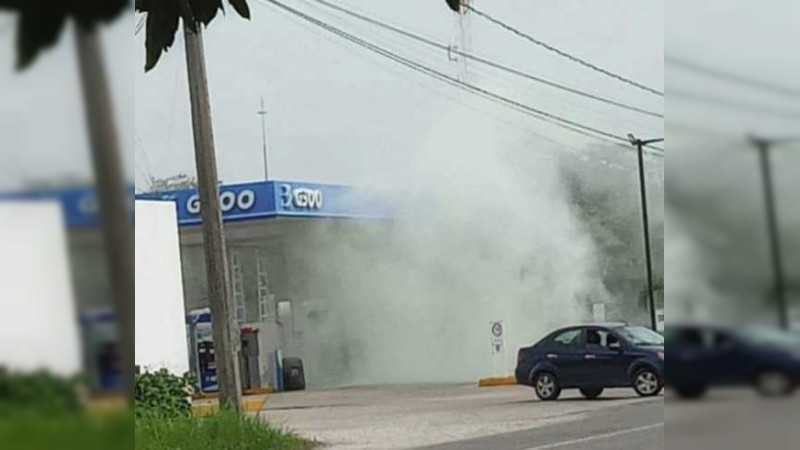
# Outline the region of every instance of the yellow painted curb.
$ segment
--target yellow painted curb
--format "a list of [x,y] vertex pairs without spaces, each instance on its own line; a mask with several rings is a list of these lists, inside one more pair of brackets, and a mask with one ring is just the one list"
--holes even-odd
[[517,385],[516,377],[511,376],[507,377],[498,377],[479,379],[479,387],[495,387],[510,386]]
[[85,401],[84,406],[84,411],[91,416],[107,416],[120,413],[127,410],[129,406],[125,397],[120,395],[109,395],[91,398]]
[[[214,399],[215,400],[206,400],[194,401],[192,407],[192,414],[196,417],[206,417],[214,415],[219,409],[219,405],[218,401]],[[243,399],[243,409],[245,413],[256,413],[262,410],[267,400],[265,396],[261,398]]]
[[[273,394],[277,393],[277,390],[271,387],[266,388],[248,389],[242,391],[242,396],[253,396]],[[217,399],[219,396],[219,392],[209,393],[210,394],[199,393],[193,394],[193,400],[204,400]]]

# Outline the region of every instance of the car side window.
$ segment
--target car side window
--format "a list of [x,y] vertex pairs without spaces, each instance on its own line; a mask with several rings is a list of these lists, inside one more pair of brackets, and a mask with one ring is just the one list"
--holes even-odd
[[714,350],[730,350],[736,348],[736,341],[730,336],[724,333],[718,332],[713,332],[711,339],[711,345]]
[[581,345],[582,330],[578,329],[579,330],[572,330],[564,332],[558,335],[553,339],[553,343],[559,347],[576,348],[580,347]]
[[596,348],[609,349],[612,344],[619,344],[620,342],[618,338],[613,334],[605,330],[593,329],[587,331],[587,348]]

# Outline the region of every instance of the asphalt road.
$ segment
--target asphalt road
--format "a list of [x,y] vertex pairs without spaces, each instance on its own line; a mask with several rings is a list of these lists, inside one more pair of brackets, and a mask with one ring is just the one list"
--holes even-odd
[[750,389],[712,391],[704,400],[695,402],[678,400],[668,394],[665,404],[664,415],[666,425],[665,442],[668,448],[708,450],[716,449],[737,450],[780,450],[797,448],[800,441],[800,394],[784,399],[762,399]]
[[664,398],[658,398],[651,401],[627,404],[594,411],[579,420],[555,424],[528,430],[508,433],[426,447],[420,447],[415,450],[547,450],[551,449],[568,450],[637,450],[655,450],[664,448]]
[[587,449],[663,449],[664,398],[641,399],[630,389],[609,390],[598,400],[586,400],[576,391],[567,391],[557,402],[540,402],[531,388],[520,386],[482,389],[473,384],[465,385],[436,385],[380,386],[287,393],[268,397],[259,417],[275,426],[289,429],[323,444],[326,450],[404,450],[417,448],[502,450]]

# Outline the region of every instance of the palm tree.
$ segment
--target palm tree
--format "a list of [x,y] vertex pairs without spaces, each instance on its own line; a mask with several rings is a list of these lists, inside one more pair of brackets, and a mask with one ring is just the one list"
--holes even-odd
[[[198,175],[198,185],[203,217],[202,224],[209,296],[211,310],[217,371],[221,406],[241,412],[241,388],[238,375],[238,362],[236,358],[236,327],[231,321],[230,312],[231,296],[226,247],[219,204],[218,179],[205,62],[202,43],[202,27],[209,25],[223,8],[222,0],[135,0],[136,11],[147,14],[146,25],[146,57],[145,70],[149,71],[156,67],[160,58],[174,43],[181,21],[184,28],[190,95],[195,142],[195,156]],[[227,0],[240,16],[249,19],[250,11],[246,0]]]
[[[147,53],[145,70],[150,71],[156,66],[162,54],[172,46],[181,21],[193,30],[200,24],[207,26],[214,20],[220,10],[224,11],[222,0],[135,0],[135,7],[136,11],[147,14],[146,40],[145,44]],[[250,11],[246,0],[227,0],[240,16],[246,19],[250,19]]]
[[91,140],[94,171],[98,189],[109,270],[112,282],[112,295],[120,328],[121,352],[127,399],[133,404],[135,285],[133,235],[128,197],[111,103],[110,93],[97,32],[97,26],[113,21],[130,6],[129,0],[0,0],[0,9],[18,13],[17,38],[17,69],[23,70],[31,66],[43,50],[53,46],[57,43],[68,20],[74,21],[76,25],[78,53],[88,126]]

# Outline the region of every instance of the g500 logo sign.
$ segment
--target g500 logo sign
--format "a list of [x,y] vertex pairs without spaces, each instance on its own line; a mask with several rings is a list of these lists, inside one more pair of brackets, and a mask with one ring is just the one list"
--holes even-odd
[[313,189],[303,188],[294,188],[290,185],[284,183],[280,188],[281,190],[280,195],[282,208],[310,210],[318,210],[323,208],[324,199],[322,191]]
[[[232,191],[225,191],[220,194],[220,207],[222,212],[225,213],[232,211],[235,207],[242,211],[247,211],[251,209],[255,206],[256,198],[255,192],[251,190],[243,190],[237,193]],[[188,200],[186,206],[188,214],[197,215],[202,211],[198,194],[193,194]]]
[[[100,211],[100,204],[96,193],[92,192],[93,193],[88,193],[79,199],[77,206],[80,213],[89,216],[99,215]],[[133,206],[135,202],[135,193],[128,193],[128,201],[131,211],[133,211]]]

